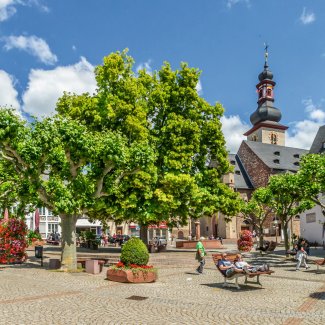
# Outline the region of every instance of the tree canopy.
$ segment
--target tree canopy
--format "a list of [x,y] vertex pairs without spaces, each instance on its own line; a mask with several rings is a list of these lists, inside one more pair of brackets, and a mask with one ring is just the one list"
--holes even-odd
[[270,205],[275,214],[281,221],[282,227],[283,225],[284,240],[286,251],[289,249],[290,245],[288,235],[288,231],[289,223],[293,217],[310,208],[314,205],[307,195],[305,189],[304,184],[304,180],[297,174],[286,173],[277,175],[271,177],[269,181],[268,188],[270,191],[272,196],[271,200]]
[[[129,183],[146,184],[145,190],[140,187],[135,190],[133,184],[126,192],[124,210],[121,214],[110,212],[111,197],[103,197],[101,204],[90,212],[93,217],[106,219],[108,215],[117,219],[136,220],[143,225],[164,220],[170,223],[185,224],[189,215],[197,218],[205,214],[210,215],[219,210],[231,216],[238,210],[237,194],[221,183],[221,176],[230,170],[220,119],[223,113],[223,107],[218,103],[212,106],[200,97],[196,89],[199,80],[200,72],[184,63],[179,70],[172,71],[170,64],[165,63],[160,70],[151,74],[143,70],[133,73],[133,59],[125,52],[112,54],[103,59],[103,65],[96,67],[97,93],[93,95],[85,94],[80,96],[66,93],[57,103],[57,110],[60,115],[70,117],[91,129],[119,132],[125,137],[128,144],[137,143],[146,143],[155,153],[155,162],[151,170],[141,172],[126,178]],[[217,161],[218,168],[209,168],[211,158]]]
[[243,202],[241,209],[241,213],[242,212],[246,220],[248,220],[257,228],[259,237],[259,243],[261,248],[263,245],[263,230],[264,224],[269,215],[271,215],[272,211],[271,203],[272,197],[272,193],[268,187],[262,187],[255,190],[252,195],[251,199],[247,202]]
[[316,204],[320,206],[323,214],[325,217],[325,203],[324,199],[325,187],[325,156],[322,154],[310,154],[303,157],[300,165],[301,167],[298,173],[302,180],[307,196]]

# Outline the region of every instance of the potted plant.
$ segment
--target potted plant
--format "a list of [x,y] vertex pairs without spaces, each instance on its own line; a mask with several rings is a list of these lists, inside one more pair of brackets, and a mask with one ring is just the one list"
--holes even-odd
[[37,231],[29,230],[27,234],[27,242],[28,246],[33,245],[31,246],[42,245],[44,244],[40,233]]
[[146,246],[139,238],[133,237],[125,243],[122,248],[120,260],[117,264],[109,268],[107,272],[107,276],[108,280],[119,282],[144,283],[155,282],[157,278],[157,270],[152,267],[154,266],[147,265],[149,258],[149,254]]

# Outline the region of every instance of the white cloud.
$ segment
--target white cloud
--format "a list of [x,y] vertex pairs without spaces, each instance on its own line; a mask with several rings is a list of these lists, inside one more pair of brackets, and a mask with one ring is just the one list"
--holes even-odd
[[150,58],[149,60],[143,63],[140,63],[136,68],[136,72],[140,72],[138,71],[145,69],[148,74],[152,75],[152,69],[151,65],[152,61]]
[[28,6],[34,6],[38,7],[41,11],[45,12],[49,12],[49,8],[45,5],[43,4],[41,0],[0,0],[0,22],[3,21],[7,20],[13,16],[17,11],[16,7],[19,5]]
[[202,95],[203,94],[202,85],[201,81],[199,80],[196,86],[196,90],[199,95]]
[[18,93],[15,88],[14,85],[15,83],[13,77],[8,74],[4,71],[0,69],[0,82],[1,86],[0,97],[0,106],[3,107],[5,106],[9,107],[14,107],[18,112],[20,108],[20,105],[18,99]]
[[304,120],[291,123],[290,128],[287,132],[286,137],[286,145],[291,147],[295,147],[305,149],[310,149],[310,147],[318,130],[319,127],[325,124],[325,112],[321,108],[316,106],[311,99],[302,100],[302,104],[305,105],[305,110],[307,114],[307,118]]
[[312,23],[316,20],[316,17],[314,13],[310,11],[310,12],[307,11],[305,7],[304,6],[303,11],[300,17],[300,22],[301,20],[302,24],[306,25]]
[[229,9],[230,9],[234,6],[240,3],[245,3],[248,8],[250,5],[250,0],[227,0],[227,4],[226,4]]
[[14,6],[13,5],[17,2],[14,0],[0,0],[0,21],[4,21],[8,19],[16,13],[16,10]]
[[42,62],[49,65],[56,63],[57,59],[56,55],[52,53],[47,43],[42,39],[35,36],[28,36],[30,37],[22,36],[11,36],[5,37],[3,39],[5,43],[4,48],[8,51],[16,48],[25,51],[30,54],[38,58]]
[[250,128],[246,123],[241,121],[239,116],[237,115],[235,116],[223,116],[221,117],[222,129],[224,136],[226,140],[226,144],[227,150],[228,150],[232,153],[236,153],[237,152],[242,141],[246,139],[246,138],[243,134]]
[[52,70],[31,70],[29,77],[28,87],[26,91],[23,95],[23,110],[32,115],[39,117],[54,113],[58,98],[62,96],[64,91],[80,94],[87,92],[94,93],[96,88],[96,82],[94,72],[94,68],[85,58],[81,58],[79,62],[74,65],[57,67]]

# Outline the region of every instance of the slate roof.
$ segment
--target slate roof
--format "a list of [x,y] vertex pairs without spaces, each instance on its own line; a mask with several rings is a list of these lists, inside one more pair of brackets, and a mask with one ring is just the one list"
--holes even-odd
[[323,147],[323,143],[325,143],[325,125],[324,125],[319,128],[319,129],[314,140],[310,149],[310,153],[319,153],[324,152],[325,148]]
[[302,156],[308,153],[308,150],[301,149],[264,143],[251,141],[243,141],[269,168],[281,170],[296,171],[299,169],[299,162]]
[[234,168],[234,180],[235,188],[238,189],[252,189],[254,188],[247,173],[246,172],[237,154],[229,154],[228,157],[230,163]]

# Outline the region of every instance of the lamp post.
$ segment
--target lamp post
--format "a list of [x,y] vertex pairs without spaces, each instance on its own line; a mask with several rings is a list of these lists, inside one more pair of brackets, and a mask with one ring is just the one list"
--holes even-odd
[[278,221],[276,218],[274,221],[275,232],[276,238],[276,244],[278,242],[277,239],[277,235],[278,225]]

